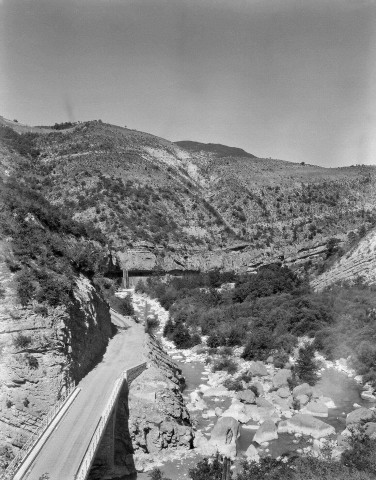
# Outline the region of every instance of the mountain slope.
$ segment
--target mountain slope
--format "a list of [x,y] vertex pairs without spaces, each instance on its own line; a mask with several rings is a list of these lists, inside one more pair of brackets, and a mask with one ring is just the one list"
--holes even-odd
[[[30,187],[44,194],[53,204],[59,205],[76,219],[90,221],[107,235],[113,248],[127,262],[132,251],[135,264],[139,263],[141,270],[149,270],[159,266],[163,269],[195,269],[201,265],[233,266],[237,268],[275,260],[283,256],[321,262],[325,255],[325,246],[332,236],[346,242],[349,231],[356,236],[362,228],[367,230],[374,225],[376,217],[376,168],[369,166],[362,166],[332,169],[271,159],[262,159],[237,148],[186,141],[173,143],[149,134],[102,123],[97,120],[32,135],[29,139],[36,153],[26,168]],[[237,252],[242,259],[227,261],[228,251]],[[211,260],[201,262],[210,254]],[[307,251],[317,252],[306,256]]]

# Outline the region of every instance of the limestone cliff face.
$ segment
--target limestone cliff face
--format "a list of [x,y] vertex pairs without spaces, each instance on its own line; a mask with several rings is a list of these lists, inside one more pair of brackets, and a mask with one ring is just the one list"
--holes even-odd
[[311,284],[316,291],[320,291],[334,283],[341,282],[347,282],[352,283],[360,279],[365,283],[369,285],[376,283],[376,230],[374,229],[367,234],[356,246],[342,257],[328,270],[312,281]]
[[159,461],[162,457],[167,458],[179,449],[190,450],[193,446],[193,433],[189,414],[181,394],[181,387],[184,382],[179,369],[163,350],[156,338],[150,337],[148,341],[149,358],[151,363],[150,368],[141,374],[132,384],[129,394],[129,431],[134,451],[134,459],[137,470],[141,471],[151,466],[155,461]]
[[217,268],[226,271],[234,271],[238,273],[251,272],[263,264],[269,264],[280,260],[287,266],[298,269],[307,262],[315,263],[325,258],[327,250],[326,243],[309,242],[291,245],[282,249],[274,248],[266,248],[261,251],[252,247],[249,243],[236,243],[232,246],[224,249],[208,250],[186,251],[182,245],[173,252],[167,252],[149,243],[144,242],[132,249],[122,252],[117,252],[120,268],[125,268],[132,272],[149,272],[158,269],[164,272],[188,271],[206,271]]
[[1,466],[5,467],[12,455],[38,427],[47,412],[67,387],[81,379],[95,364],[104,352],[111,334],[111,326],[109,308],[101,296],[87,278],[80,276],[77,280],[74,299],[70,307],[42,307],[34,303],[26,307],[21,307],[16,296],[12,274],[7,268],[4,254],[6,249],[2,248],[0,252],[0,276],[2,297],[0,307],[0,426]]

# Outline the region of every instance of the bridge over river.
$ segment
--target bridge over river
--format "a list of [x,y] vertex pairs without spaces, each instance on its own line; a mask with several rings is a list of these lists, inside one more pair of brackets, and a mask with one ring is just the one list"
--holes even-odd
[[35,446],[14,477],[14,480],[38,480],[43,477],[52,480],[82,480],[86,478],[96,452],[99,445],[104,436],[113,433],[116,403],[124,381],[129,383],[146,368],[144,353],[144,326],[127,319],[111,310],[112,321],[118,326],[118,333],[110,340],[102,361],[82,379],[78,386],[79,392],[56,426],[52,431],[46,433]]

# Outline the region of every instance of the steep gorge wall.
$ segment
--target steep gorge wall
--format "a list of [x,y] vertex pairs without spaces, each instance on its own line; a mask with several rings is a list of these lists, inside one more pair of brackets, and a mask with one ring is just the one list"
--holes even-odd
[[26,307],[21,307],[17,298],[14,279],[5,262],[4,249],[0,249],[0,277],[2,292],[0,307],[0,466],[4,468],[15,452],[38,427],[46,414],[60,396],[74,381],[78,382],[100,359],[106,348],[112,329],[108,305],[87,278],[80,276],[77,280],[73,302],[70,306],[48,307],[42,308],[34,302]]

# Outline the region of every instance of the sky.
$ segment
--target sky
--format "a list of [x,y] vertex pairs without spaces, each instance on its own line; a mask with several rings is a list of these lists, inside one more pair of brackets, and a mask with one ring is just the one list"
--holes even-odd
[[184,140],[218,143],[239,147],[260,157],[269,157],[330,167],[357,164],[376,164],[376,0],[0,0],[0,115],[32,125],[46,125],[58,122],[97,119],[151,133],[173,141]]

